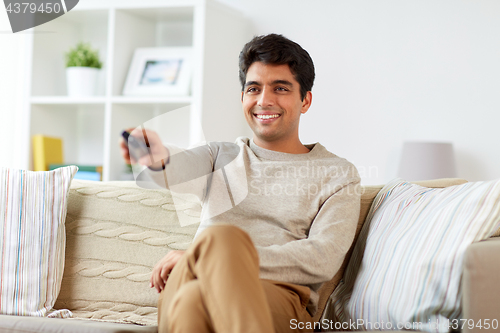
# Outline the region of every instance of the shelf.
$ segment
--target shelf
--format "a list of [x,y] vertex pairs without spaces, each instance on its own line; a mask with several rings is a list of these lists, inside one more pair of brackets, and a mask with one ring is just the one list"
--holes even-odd
[[[31,69],[28,81],[27,122],[30,137],[35,134],[62,137],[64,145],[65,163],[103,165],[103,180],[119,180],[124,164],[118,144],[123,129],[142,125],[158,132],[163,141],[186,147],[205,138],[216,141],[233,141],[237,136],[247,135],[245,122],[241,114],[240,88],[237,76],[238,64],[238,55],[242,47],[253,35],[247,21],[243,15],[213,0],[144,0],[139,2],[134,0],[86,0],[64,16],[35,28],[36,32],[52,32],[33,34],[31,49]],[[126,96],[122,95],[134,53],[137,49],[154,47],[190,47],[193,53],[191,86],[189,95],[179,96]],[[80,41],[88,43],[98,51],[103,64],[99,77],[97,95],[90,97],[67,97],[65,53]]]
[[111,95],[116,96],[121,95],[135,50],[139,48],[168,47],[193,47],[194,21],[194,7],[170,8],[172,7],[163,8],[124,9],[116,10],[115,17],[115,30],[121,32],[115,35],[113,42],[114,57],[112,62],[113,70]]
[[188,104],[192,103],[192,96],[182,96],[160,97],[147,97],[125,96],[115,96],[111,98],[111,102],[115,104]]
[[74,11],[80,10],[107,9],[113,7],[123,9],[135,9],[155,7],[162,7],[171,8],[191,6],[195,6],[200,4],[200,0],[144,0],[139,2],[135,0],[105,1],[99,0],[86,0],[80,2],[77,7],[75,7]]
[[193,6],[179,4],[178,6],[163,7],[151,6],[148,8],[128,7],[130,8],[124,7],[120,8],[121,11],[130,13],[134,15],[139,16],[149,21],[162,22],[171,21],[193,21]]
[[49,31],[54,33],[44,33],[34,34],[33,43],[33,59],[31,77],[31,96],[58,96],[67,97],[66,82],[66,76],[65,55],[70,48],[74,48],[78,42],[89,42],[93,49],[97,49],[103,62],[103,67],[99,74],[98,95],[105,96],[106,72],[109,65],[107,61],[108,43],[109,36],[105,33],[110,23],[108,10],[90,10],[88,11],[71,11],[61,17],[40,26],[35,27],[35,31]]
[[106,98],[102,96],[88,97],[77,98],[73,97],[65,96],[35,96],[30,98],[31,104],[36,105],[68,105],[91,104],[103,104],[106,102]]
[[96,104],[75,104],[50,103],[48,104],[31,104],[31,120],[30,137],[39,134],[62,138],[63,142],[64,159],[65,163],[88,164],[102,165],[104,158],[104,132],[105,107],[104,103]]
[[103,104],[109,101],[114,104],[141,104],[145,105],[150,104],[177,104],[186,105],[192,103],[192,97],[190,96],[153,97],[119,96],[114,96],[109,99],[103,96],[83,97],[79,98],[66,96],[35,96],[30,99],[31,105],[58,105]]

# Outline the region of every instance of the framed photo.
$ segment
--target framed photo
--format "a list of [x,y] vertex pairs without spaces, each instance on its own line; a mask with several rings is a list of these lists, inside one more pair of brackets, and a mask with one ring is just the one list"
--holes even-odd
[[192,48],[188,47],[162,47],[158,48],[136,48],[129,70],[122,95],[133,96],[169,96],[190,95],[191,74],[192,68],[191,66]]

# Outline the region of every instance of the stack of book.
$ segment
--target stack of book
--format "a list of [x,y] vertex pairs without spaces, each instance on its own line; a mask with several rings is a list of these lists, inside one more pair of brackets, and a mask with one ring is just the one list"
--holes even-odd
[[63,163],[63,152],[62,139],[60,138],[50,137],[42,135],[35,135],[32,137],[33,153],[33,163],[34,171],[49,171],[49,164]]
[[63,142],[61,138],[51,137],[40,135],[34,135],[32,139],[33,141],[33,163],[34,171],[46,171],[53,170],[60,167],[71,165],[76,165],[79,169],[74,178],[75,179],[93,180],[98,181],[102,180],[102,166],[90,165],[84,165],[64,163],[63,152]]

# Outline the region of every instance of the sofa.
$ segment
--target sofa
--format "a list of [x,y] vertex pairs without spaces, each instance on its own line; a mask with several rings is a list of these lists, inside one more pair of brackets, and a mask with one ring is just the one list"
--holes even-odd
[[[171,250],[182,250],[188,247],[197,229],[200,212],[200,205],[188,195],[176,197],[174,203],[171,193],[166,190],[140,188],[133,181],[99,182],[73,180],[70,188],[65,226],[66,234],[65,266],[60,293],[54,308],[71,310],[73,318],[65,319],[0,315],[0,332],[114,332],[157,332],[156,321],[156,304],[159,295],[149,285],[150,272],[155,263]],[[472,244],[467,250],[462,279],[463,317],[476,321],[482,318],[498,318],[500,311],[500,301],[496,279],[500,274],[497,256],[500,251],[500,238],[493,237],[488,240]],[[320,290],[319,310],[313,319],[319,322],[328,299],[341,279],[355,243],[375,196],[383,186],[362,186],[360,216],[354,241],[341,268],[332,280],[323,284]],[[441,179],[418,182],[422,186],[437,188],[461,184],[467,181],[459,179]],[[464,332],[474,332],[465,326]],[[182,217],[183,227],[178,222]]]

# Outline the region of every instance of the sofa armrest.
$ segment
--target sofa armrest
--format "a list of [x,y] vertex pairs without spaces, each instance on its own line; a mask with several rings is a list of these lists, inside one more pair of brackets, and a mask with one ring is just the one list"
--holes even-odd
[[489,319],[490,326],[495,319],[496,321],[496,329],[500,328],[500,284],[498,280],[500,273],[500,237],[495,237],[484,241],[472,244],[466,251],[462,284],[463,292],[463,318],[477,326],[480,321],[484,328],[476,327],[472,329],[465,325],[463,331],[464,333],[496,331],[492,328],[486,331],[484,327],[485,319]]

